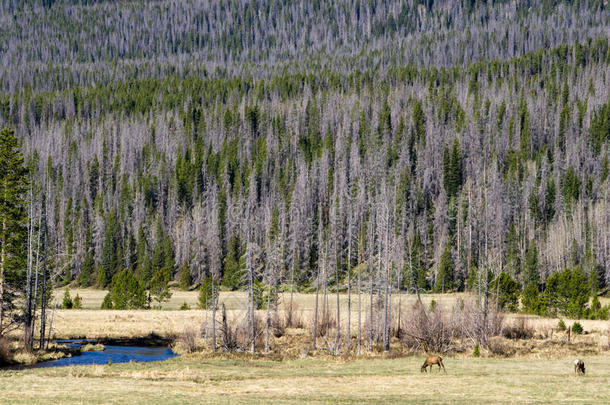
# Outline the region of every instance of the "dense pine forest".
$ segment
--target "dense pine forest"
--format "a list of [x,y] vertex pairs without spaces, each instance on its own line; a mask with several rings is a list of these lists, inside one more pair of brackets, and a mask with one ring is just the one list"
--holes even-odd
[[[588,294],[604,293],[610,282],[610,13],[607,1],[511,0],[343,0],[334,2],[285,0],[141,1],[48,0],[27,2],[6,0],[0,5],[0,126],[15,130],[29,174],[25,194],[29,219],[22,224],[29,243],[23,261],[36,291],[69,284],[121,290],[131,283],[137,291],[128,301],[109,294],[105,307],[145,307],[147,292],[161,303],[172,281],[185,289],[202,285],[205,292],[213,288],[265,290],[269,300],[277,291],[360,290],[383,296],[401,291],[410,293],[503,290],[508,294],[522,294],[521,308],[534,313],[580,311],[544,294],[550,284],[576,292],[582,285]],[[25,291],[22,277],[7,277],[7,291]]]

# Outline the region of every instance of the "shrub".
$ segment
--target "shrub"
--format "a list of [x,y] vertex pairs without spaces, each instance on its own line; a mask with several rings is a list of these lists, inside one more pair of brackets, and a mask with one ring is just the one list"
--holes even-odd
[[598,297],[594,295],[591,305],[591,308],[587,311],[589,312],[588,317],[590,319],[608,320],[609,316],[610,307],[607,305],[602,307]]
[[534,335],[534,328],[530,325],[525,317],[520,317],[516,319],[514,324],[509,326],[505,327],[503,333],[506,338],[515,340],[520,339],[531,339]]
[[506,344],[500,339],[495,338],[490,340],[488,347],[489,351],[495,356],[509,357],[515,354],[516,350],[510,345]]
[[584,330],[582,326],[579,322],[575,322],[572,326],[572,332],[576,334],[582,334]]
[[298,304],[294,301],[291,308],[289,304],[285,311],[285,323],[286,327],[291,328],[298,328],[303,329],[305,324],[303,320],[303,311],[299,309]]
[[68,288],[66,288],[65,291],[62,303],[62,308],[65,309],[72,309],[73,305],[73,302]]
[[181,305],[180,310],[190,310],[190,306],[188,305],[186,301]]
[[233,324],[229,325],[229,324],[224,303],[223,302],[221,313],[222,320],[220,332],[221,334],[221,342],[222,346],[225,351],[229,351],[233,350],[237,348],[237,342],[236,329]]
[[473,351],[473,357],[480,357],[480,348],[478,344],[475,344]]
[[441,353],[447,351],[451,346],[452,340],[460,335],[460,330],[454,317],[442,310],[440,306],[434,305],[434,309],[427,310],[421,301],[417,301],[414,306],[412,311],[406,316],[403,332],[403,341],[405,345],[413,350],[423,350],[427,352],[436,352]]
[[565,322],[561,319],[560,319],[557,326],[560,331],[565,331],[567,328]]
[[82,309],[82,301],[81,297],[77,294],[73,301],[73,309]]
[[188,353],[192,353],[196,347],[196,332],[191,327],[186,327],[183,332],[178,342],[183,349]]
[[0,338],[0,365],[6,364],[10,364],[12,359],[11,357],[11,353],[9,344],[7,340],[3,338]]

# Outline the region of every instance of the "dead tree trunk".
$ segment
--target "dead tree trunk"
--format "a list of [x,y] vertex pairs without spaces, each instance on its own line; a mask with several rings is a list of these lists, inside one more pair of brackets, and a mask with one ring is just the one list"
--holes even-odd
[[214,290],[215,284],[214,280],[212,278],[212,302],[213,300],[212,307],[212,322],[211,320],[212,326],[212,350],[214,353],[217,351],[216,338],[216,321],[217,299],[217,292]]

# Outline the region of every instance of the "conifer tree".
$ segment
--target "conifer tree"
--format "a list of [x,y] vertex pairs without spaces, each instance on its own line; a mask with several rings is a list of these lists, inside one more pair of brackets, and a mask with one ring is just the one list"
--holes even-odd
[[451,291],[453,288],[453,283],[454,271],[453,262],[451,256],[450,245],[448,242],[445,247],[441,256],[434,288],[435,292],[442,292],[442,293]]
[[24,165],[24,160],[19,148],[19,143],[13,131],[5,128],[0,131],[0,338],[7,326],[18,321],[18,316],[15,312],[15,298],[19,291],[19,287],[24,276],[27,247],[27,239],[26,228],[27,218],[25,194],[27,186],[27,170]]

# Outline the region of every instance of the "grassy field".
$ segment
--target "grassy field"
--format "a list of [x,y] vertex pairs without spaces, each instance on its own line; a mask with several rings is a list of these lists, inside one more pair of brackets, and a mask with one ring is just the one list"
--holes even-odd
[[[161,310],[98,310],[107,291],[88,289],[75,289],[70,291],[73,298],[78,293],[83,301],[83,310],[56,310],[52,312],[54,336],[58,338],[85,337],[91,338],[144,336],[154,332],[163,336],[180,334],[186,329],[199,330],[205,320],[206,313],[197,307],[197,292],[175,290],[170,301],[164,303]],[[245,292],[221,292],[220,302],[225,303],[230,318],[238,320],[245,315],[247,296]],[[295,312],[307,323],[311,321],[315,298],[314,294],[295,294],[294,301]],[[469,300],[469,295],[462,293],[454,294],[430,294],[422,295],[422,301],[428,306],[433,299],[440,306],[451,308],[458,298]],[[610,325],[609,321],[591,320],[579,320],[588,333],[595,332],[601,344],[607,344],[607,333]],[[557,325],[559,319],[525,316],[530,324],[540,333],[547,333]],[[404,313],[408,312],[415,301],[415,296],[404,294],[400,300]],[[352,296],[352,332],[355,333],[357,312],[357,296]],[[341,294],[340,301],[343,313],[342,323],[345,328],[345,313],[347,306],[347,294]],[[505,322],[510,323],[525,315],[517,314],[508,314]],[[55,291],[55,302],[61,302],[64,290],[59,289]],[[335,296],[329,298],[330,311],[334,314]],[[190,306],[191,310],[178,310],[184,301]],[[288,305],[288,294],[284,294],[281,298],[282,305]],[[393,299],[395,312],[398,304],[399,298],[395,295]],[[368,305],[368,297],[363,295],[363,309]],[[574,321],[566,320],[568,326]]]
[[[178,310],[184,302],[192,309],[198,309],[198,291],[185,291],[172,289],[172,295],[169,301],[165,302],[161,305],[161,310]],[[107,290],[89,289],[71,289],[70,294],[73,299],[77,294],[81,297],[83,309],[100,309],[102,301],[107,293]],[[245,308],[247,301],[247,293],[243,291],[221,291],[218,302],[225,303],[227,310],[241,309]],[[428,304],[433,299],[440,305],[450,308],[458,297],[466,299],[468,295],[464,293],[454,293],[452,294],[425,294],[421,296],[424,303]],[[294,293],[294,301],[299,308],[306,311],[310,311],[314,309],[315,294],[310,294]],[[54,292],[54,303],[61,303],[65,289],[56,289]],[[402,303],[406,306],[414,302],[414,295],[402,294]],[[348,294],[340,294],[340,304],[343,308],[347,308]],[[280,301],[283,305],[287,305],[289,301],[289,293],[280,294]],[[329,304],[333,309],[336,302],[336,297],[333,293],[329,298]],[[353,310],[357,304],[357,295],[353,293],[351,297],[352,303]],[[362,294],[363,306],[368,302],[368,295]],[[399,302],[399,297],[395,294],[392,298],[395,304]]]
[[[527,318],[537,332],[538,338],[509,343],[519,348],[511,358],[492,357],[486,351],[481,358],[471,357],[471,352],[444,356],[447,373],[420,373],[422,355],[407,355],[396,346],[389,354],[365,352],[363,358],[329,356],[322,351],[311,352],[308,330],[287,329],[287,335],[274,342],[294,349],[290,354],[250,355],[242,353],[212,355],[207,349],[159,363],[138,363],[23,370],[0,370],[0,403],[17,404],[58,403],[108,404],[259,403],[394,403],[406,402],[427,403],[579,403],[610,402],[610,353],[608,349],[608,321],[581,321],[588,334],[572,337],[572,343],[567,344],[565,333],[556,331],[557,319]],[[71,290],[73,298],[77,293],[82,297],[85,310],[53,310],[54,337],[136,337],[155,333],[166,336],[179,335],[187,328],[198,330],[204,321],[206,312],[196,308],[197,292],[174,291],[172,299],[159,310],[110,311],[98,309],[105,291],[87,290]],[[225,291],[220,298],[227,306],[230,317],[237,320],[243,313],[245,293]],[[300,317],[311,317],[315,296],[297,293],[295,301]],[[440,305],[449,309],[458,298],[469,299],[465,294],[423,295],[426,305],[433,299]],[[585,359],[588,375],[579,378],[573,374],[573,362],[576,357]],[[407,312],[415,298],[404,294],[401,302]],[[523,315],[507,315],[507,323],[513,322]],[[185,300],[192,310],[177,310]],[[348,297],[341,295],[341,304],[344,309]],[[60,299],[64,290],[57,290],[54,295]],[[355,325],[355,295],[353,324]]]
[[13,404],[70,403],[172,404],[187,403],[393,403],[401,402],[436,403],[606,403],[610,402],[610,357],[585,357],[587,375],[579,378],[573,374],[572,359],[514,359],[445,357],[447,373],[420,373],[421,357],[355,360],[310,358],[278,362],[261,359],[247,359],[246,355],[214,359],[195,354],[182,356],[162,363],[139,363],[9,371],[0,371],[0,402]]

